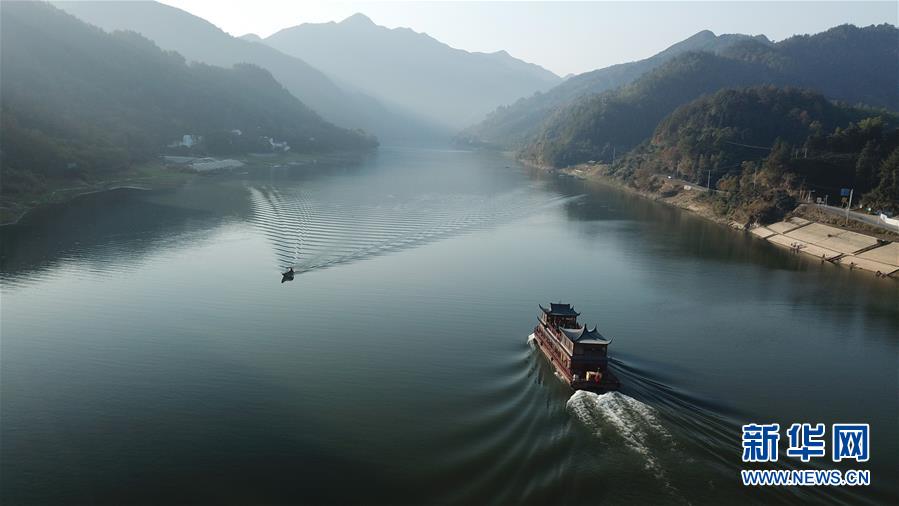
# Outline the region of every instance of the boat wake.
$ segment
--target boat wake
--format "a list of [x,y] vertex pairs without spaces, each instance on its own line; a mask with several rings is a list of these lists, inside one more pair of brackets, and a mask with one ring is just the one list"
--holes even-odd
[[585,426],[597,436],[607,440],[611,437],[620,437],[626,446],[641,457],[646,470],[652,472],[655,477],[663,481],[666,486],[673,489],[659,458],[660,449],[674,453],[674,440],[659,418],[655,409],[629,396],[616,392],[601,394],[584,391],[576,391],[567,402],[567,409]]
[[561,205],[572,197],[555,196],[524,190],[497,195],[428,194],[407,198],[369,196],[367,201],[346,197],[341,200],[318,199],[298,189],[283,189],[272,187],[249,187],[251,204],[254,210],[253,222],[268,239],[282,269],[293,267],[297,274],[416,247],[445,238],[494,226],[498,223],[516,219],[535,213],[548,206]]

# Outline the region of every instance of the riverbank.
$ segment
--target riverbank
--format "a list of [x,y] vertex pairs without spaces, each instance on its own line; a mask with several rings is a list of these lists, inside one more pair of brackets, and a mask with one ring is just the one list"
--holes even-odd
[[899,279],[899,235],[861,223],[843,220],[827,215],[809,206],[800,205],[782,221],[767,226],[756,223],[741,223],[722,216],[715,211],[716,191],[656,175],[658,191],[649,191],[636,188],[619,179],[603,174],[603,165],[581,165],[560,169],[545,167],[523,161],[526,165],[565,176],[608,185],[642,197],[686,210],[704,218],[740,231],[749,231],[756,237],[799,254],[803,254],[849,268],[868,271],[880,278]]
[[163,163],[155,162],[138,165],[116,174],[116,178],[93,181],[62,179],[48,179],[40,190],[21,194],[0,196],[0,226],[16,224],[31,211],[48,205],[64,203],[83,195],[126,188],[148,190],[176,187],[190,180],[195,174],[184,171],[170,169]]
[[666,185],[670,187],[658,192],[652,192],[639,189],[629,185],[623,180],[602,174],[602,165],[581,165],[560,169],[536,164],[527,160],[518,160],[523,164],[535,169],[614,187],[618,189],[644,198],[687,210],[711,221],[737,229],[744,229],[745,225],[733,221],[720,216],[715,213],[710,203],[704,201],[705,193],[697,189],[678,191],[672,184]]
[[285,153],[281,154],[250,154],[230,159],[222,159],[191,157],[173,157],[161,156],[159,160],[136,165],[116,174],[114,178],[92,181],[79,178],[46,180],[44,186],[37,191],[12,195],[0,194],[0,226],[16,224],[31,211],[48,205],[64,203],[83,195],[121,189],[156,190],[174,188],[187,183],[196,177],[218,174],[243,174],[258,170],[325,167],[349,163],[357,163],[371,151],[342,151],[322,154]]
[[899,277],[899,243],[880,240],[872,236],[842,229],[798,217],[792,217],[781,222],[753,228],[750,232],[757,237],[797,253],[802,253],[849,268],[850,270],[859,269],[874,273],[878,277]]

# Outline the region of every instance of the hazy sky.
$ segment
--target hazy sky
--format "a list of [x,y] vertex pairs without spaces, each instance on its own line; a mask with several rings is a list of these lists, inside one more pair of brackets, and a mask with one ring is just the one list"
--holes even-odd
[[763,34],[778,41],[794,34],[815,33],[842,23],[861,25],[886,23],[897,24],[897,1],[874,2],[862,1],[739,2],[729,1],[703,2],[568,2],[556,1],[534,2],[409,1],[243,0],[162,0],[167,4],[178,7],[208,20],[234,36],[254,32],[264,37],[284,28],[307,22],[339,21],[356,12],[362,12],[378,24],[389,27],[408,27],[460,49],[489,52],[504,49],[514,56],[540,65],[559,74],[578,73],[649,56],[703,29],[721,33]]

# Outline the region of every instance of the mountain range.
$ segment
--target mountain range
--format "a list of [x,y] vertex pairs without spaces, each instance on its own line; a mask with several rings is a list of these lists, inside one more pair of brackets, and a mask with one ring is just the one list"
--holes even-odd
[[356,14],[339,23],[303,24],[282,30],[262,40],[267,45],[304,60],[341,83],[355,87],[387,104],[420,114],[434,122],[457,130],[478,121],[497,106],[551,88],[563,80],[545,68],[516,59],[504,51],[489,53],[470,52],[453,48],[425,34],[406,28],[389,29],[378,25],[362,14]]
[[226,67],[241,63],[251,63],[269,71],[286,89],[329,121],[346,128],[360,128],[387,141],[417,141],[445,138],[451,132],[412,113],[407,114],[389,107],[369,95],[338,86],[331,78],[301,59],[287,55],[264,44],[232,36],[205,20],[179,9],[156,2],[144,1],[80,1],[76,2],[55,2],[56,6],[89,23],[108,31],[127,30],[137,32],[156,43],[162,49],[176,51],[191,61]]
[[428,36],[405,28],[390,29],[376,25],[364,15],[356,14],[339,23],[303,24],[285,29],[265,39],[251,34],[233,37],[205,20],[173,7],[150,1],[85,1],[81,2],[56,2],[57,7],[106,30],[130,30],[142,34],[164,49],[177,51],[188,60],[226,67],[239,63],[251,63],[267,70],[292,93],[331,122],[348,128],[361,128],[389,142],[447,139],[461,128],[477,121],[497,106],[551,87],[562,81],[558,76],[540,67],[514,58],[504,52],[476,53],[455,49]]

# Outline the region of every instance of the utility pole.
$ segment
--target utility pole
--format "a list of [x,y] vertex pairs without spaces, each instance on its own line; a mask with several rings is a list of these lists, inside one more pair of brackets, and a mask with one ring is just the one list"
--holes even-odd
[[709,168],[708,172],[707,187],[707,188],[710,192],[711,191],[710,184],[710,175],[711,171]]
[[851,189],[850,190],[850,194],[848,202],[846,209],[846,223],[848,226],[849,216],[849,212],[851,207],[854,189],[855,188]]

